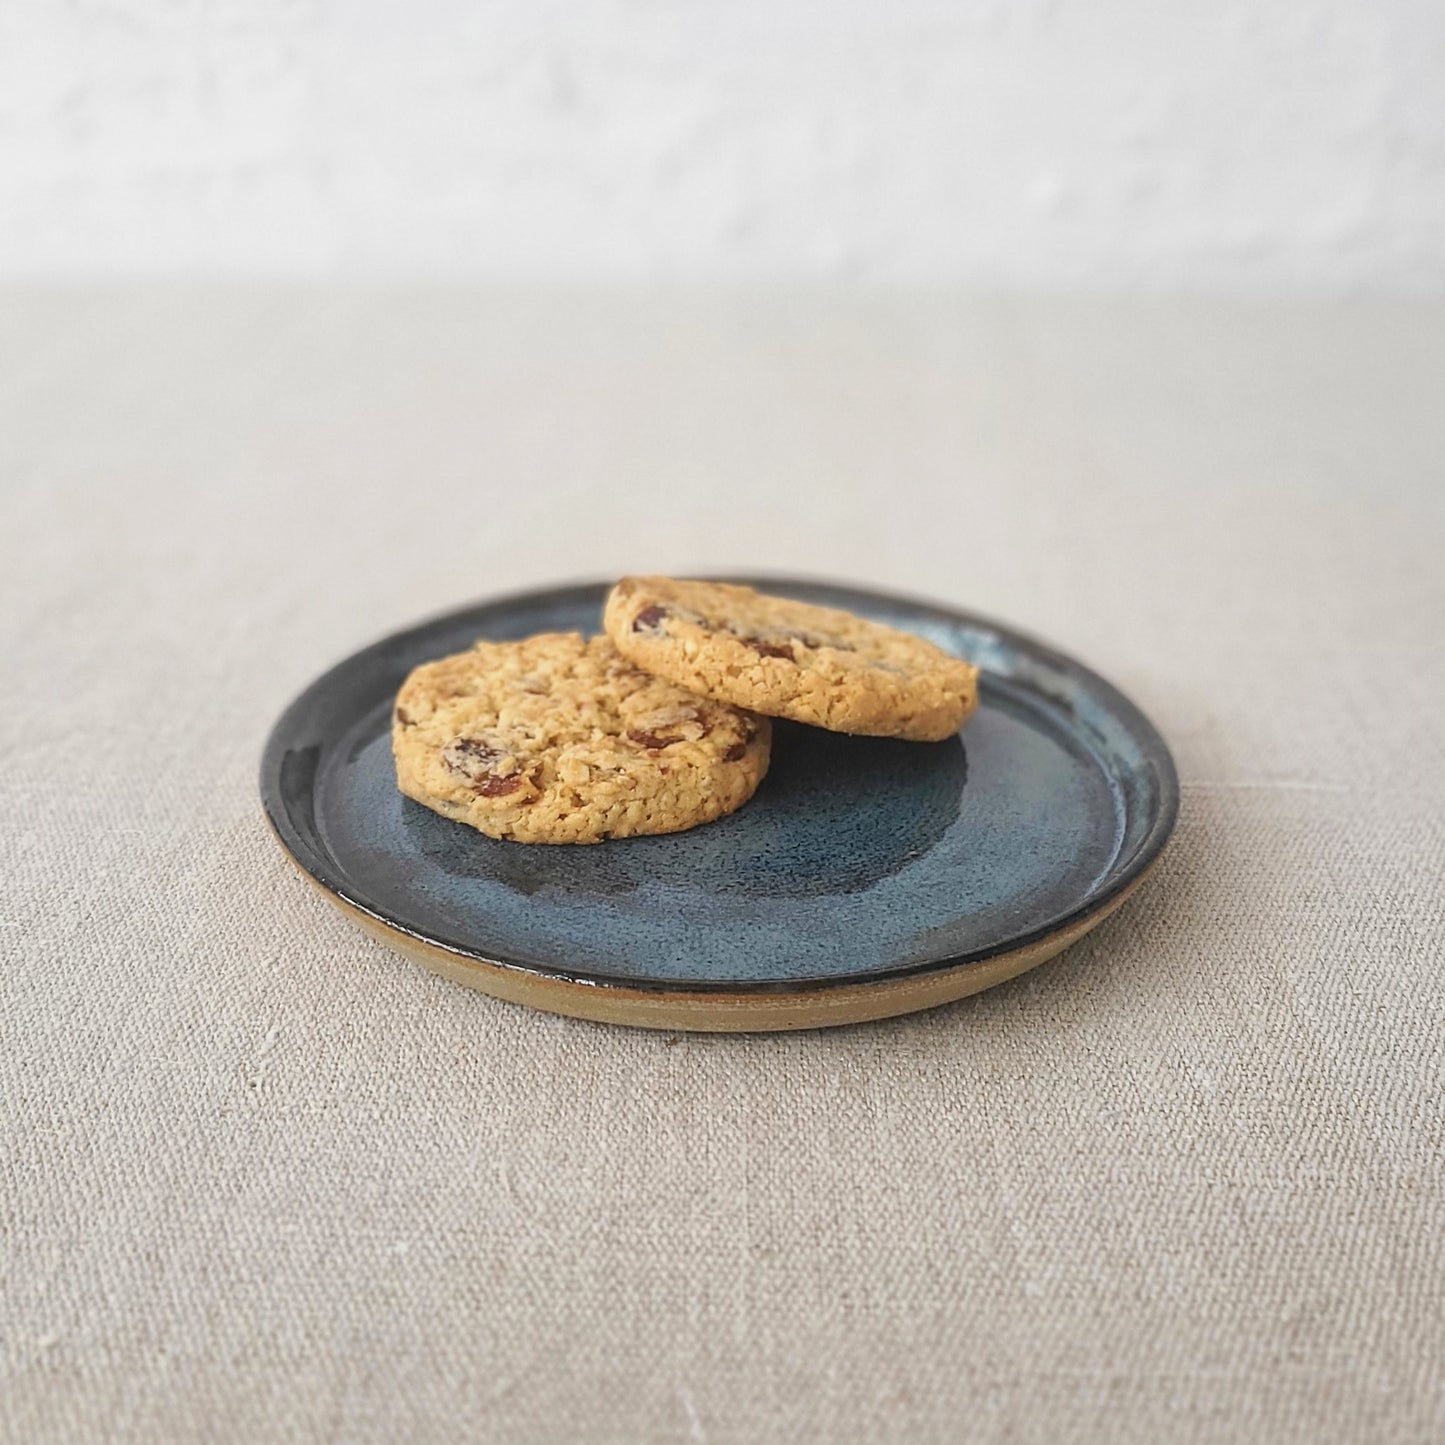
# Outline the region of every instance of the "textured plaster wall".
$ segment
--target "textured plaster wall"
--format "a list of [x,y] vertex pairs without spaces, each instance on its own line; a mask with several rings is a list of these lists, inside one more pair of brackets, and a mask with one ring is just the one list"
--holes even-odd
[[0,0],[0,274],[72,276],[184,272],[344,276],[417,275],[599,279],[804,277],[1040,286],[1445,291],[1445,5],[1438,0],[1224,0],[1004,0],[682,3],[321,0]]

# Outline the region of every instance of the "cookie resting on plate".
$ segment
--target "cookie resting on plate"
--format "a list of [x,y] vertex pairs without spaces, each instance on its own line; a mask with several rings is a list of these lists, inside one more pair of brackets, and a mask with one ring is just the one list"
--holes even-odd
[[613,838],[680,831],[733,812],[750,798],[768,769],[771,733],[768,721],[736,707],[696,696],[627,662],[605,637],[585,639],[578,633],[550,633],[512,642],[478,642],[472,649],[416,667],[399,691],[393,713],[392,740],[399,788],[410,798],[492,837],[532,843],[591,843]]
[[754,711],[846,733],[938,742],[953,734],[977,706],[977,669],[919,637],[838,610],[761,594],[744,586],[656,577],[627,577],[613,587],[604,610],[604,628],[620,652],[639,667],[704,696]]

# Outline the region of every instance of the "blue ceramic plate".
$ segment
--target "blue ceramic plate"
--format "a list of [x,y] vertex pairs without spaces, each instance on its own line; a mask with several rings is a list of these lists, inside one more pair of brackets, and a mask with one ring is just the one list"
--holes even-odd
[[686,833],[584,846],[528,846],[495,841],[407,800],[396,790],[388,734],[392,699],[410,668],[483,639],[513,639],[546,630],[597,631],[605,584],[574,586],[487,602],[422,624],[364,649],[320,677],[279,718],[263,753],[260,794],[279,841],[310,880],[372,932],[439,972],[503,997],[582,1016],[670,1028],[782,1028],[848,1022],[926,1007],[984,988],[1054,955],[1113,909],[1161,852],[1177,815],[1178,783],[1168,748],[1144,716],[1114,688],[1072,660],[995,624],[960,612],[841,586],[750,578],[760,589],[854,612],[923,636],[982,667],[981,706],[957,737],[936,745],[856,738],[779,722],[770,773],[751,802],[733,816]]

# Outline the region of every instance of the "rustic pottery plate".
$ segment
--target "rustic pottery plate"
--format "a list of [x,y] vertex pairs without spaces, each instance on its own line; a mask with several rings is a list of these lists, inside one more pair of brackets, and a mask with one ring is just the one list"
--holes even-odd
[[759,589],[842,608],[924,636],[983,668],[980,709],[956,737],[935,745],[855,738],[779,723],[770,773],[751,802],[733,816],[685,833],[583,846],[527,846],[492,840],[404,798],[395,786],[388,734],[392,697],[411,667],[485,639],[511,639],[546,630],[597,631],[606,584],[571,586],[485,602],[424,623],[369,646],[322,675],[283,712],[265,746],[259,787],[267,816],[284,849],[321,892],[375,936],[435,971],[499,997],[581,1017],[671,1029],[733,1030],[801,1028],[855,1022],[938,1005],[990,986],[1049,959],[1116,909],[1161,853],[1176,818],[1179,786],[1170,753],[1155,728],[1120,692],[1072,660],[994,623],[957,611],[839,585],[749,578]]

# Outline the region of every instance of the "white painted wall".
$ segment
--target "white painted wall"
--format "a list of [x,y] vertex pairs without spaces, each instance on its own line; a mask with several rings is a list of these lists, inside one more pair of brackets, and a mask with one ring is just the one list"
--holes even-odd
[[819,278],[1056,287],[1445,292],[1445,3],[1428,0],[741,0],[726,4],[625,0],[349,0],[0,0],[0,274],[77,276],[186,272],[357,277],[404,275],[603,279]]

